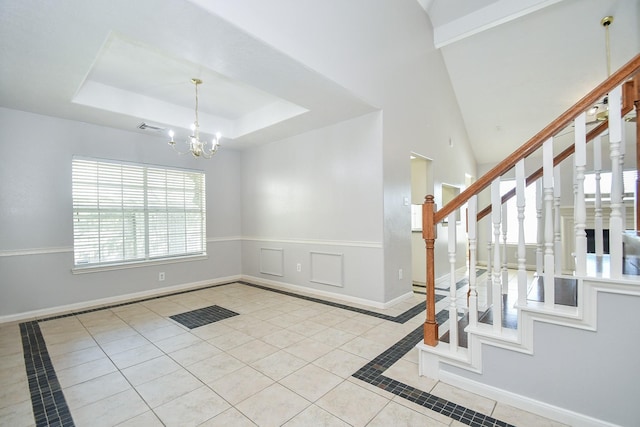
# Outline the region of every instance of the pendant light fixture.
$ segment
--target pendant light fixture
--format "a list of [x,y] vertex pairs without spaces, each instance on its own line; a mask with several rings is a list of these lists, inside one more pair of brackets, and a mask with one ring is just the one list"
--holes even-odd
[[217,132],[211,142],[207,141],[203,141],[200,139],[199,128],[198,105],[198,86],[204,82],[197,78],[192,78],[191,81],[195,87],[195,120],[191,126],[192,133],[185,141],[187,147],[186,151],[182,151],[176,147],[176,143],[173,138],[175,134],[173,130],[169,130],[170,141],[168,143],[174,150],[180,154],[186,154],[191,153],[196,158],[200,158],[211,159],[219,149],[221,134]]

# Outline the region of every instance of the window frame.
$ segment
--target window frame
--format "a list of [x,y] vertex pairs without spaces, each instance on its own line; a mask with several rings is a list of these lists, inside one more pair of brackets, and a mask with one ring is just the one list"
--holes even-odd
[[[136,267],[137,266],[181,262],[207,258],[206,218],[206,173],[201,170],[78,156],[72,156],[72,167],[73,272],[77,273]],[[101,230],[103,218],[106,226],[111,218],[111,233]],[[102,243],[103,235],[111,239],[110,243]],[[159,221],[153,221],[154,216],[163,218]],[[128,226],[135,230],[128,230]]]

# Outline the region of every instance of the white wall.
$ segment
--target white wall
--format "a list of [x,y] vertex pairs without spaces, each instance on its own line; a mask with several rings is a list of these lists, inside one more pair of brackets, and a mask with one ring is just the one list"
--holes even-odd
[[[237,274],[261,275],[256,253],[264,242],[286,249],[282,276],[269,276],[276,281],[325,289],[326,285],[308,281],[306,266],[310,251],[344,252],[343,288],[333,286],[331,291],[378,302],[389,302],[411,292],[411,249],[410,206],[404,206],[404,197],[410,197],[410,151],[433,159],[434,182],[464,186],[465,173],[476,176],[474,160],[442,56],[433,46],[431,25],[424,10],[413,0],[365,0],[312,2],[255,0],[242,2],[207,1],[207,9],[337,83],[381,111],[238,154],[225,149],[206,166],[210,208],[208,222],[211,253],[220,247],[224,254],[181,271],[178,265],[167,266],[167,285]],[[68,257],[51,272],[50,287],[42,283],[43,274],[23,275],[18,256],[3,256],[0,261],[8,276],[1,285],[12,293],[25,288],[25,294],[12,295],[1,303],[0,313],[14,313],[159,287],[156,268],[73,276],[69,271],[71,241],[70,160],[72,154],[165,164],[183,164],[172,153],[158,154],[155,145],[165,148],[161,139],[83,124],[3,111],[2,149],[5,177],[21,177],[0,183],[6,202],[2,205],[4,250],[63,247],[57,256]],[[29,157],[12,149],[15,141],[24,138],[23,130],[27,128],[29,137],[43,142],[45,150]],[[447,274],[446,250],[439,250],[437,275]],[[43,290],[42,301],[29,301],[26,294]],[[441,232],[437,245],[446,248],[446,239]],[[23,217],[25,211],[30,224],[16,225]],[[464,262],[464,243],[460,243],[460,264]],[[300,262],[302,271],[289,270]],[[398,269],[406,272],[399,280]],[[56,195],[47,192],[54,187]]]
[[[245,239],[243,243],[243,272],[247,275],[365,299],[379,303],[384,302],[384,293],[382,247],[382,201],[380,197],[382,188],[381,157],[381,113],[372,113],[367,115],[243,152],[242,159],[242,220]],[[264,247],[281,250],[279,265],[261,270],[261,251]],[[318,257],[312,257],[312,253],[341,254],[342,265],[330,263],[323,274],[318,273]],[[334,280],[319,280],[342,286],[318,283],[318,275],[336,276]],[[261,271],[274,272],[278,274],[266,274]],[[297,271],[297,264],[301,264],[301,271]]]
[[[427,15],[415,0],[331,0],[320,2],[302,2],[291,0],[229,2],[221,0],[193,0],[205,4],[208,9],[343,86],[382,111],[382,165],[383,189],[377,195],[382,201],[385,302],[411,291],[411,249],[410,206],[404,206],[404,197],[410,197],[410,151],[433,159],[435,182],[464,186],[465,173],[475,176],[475,161],[469,145],[458,107],[441,54],[433,47],[432,28]],[[437,274],[448,272],[448,263],[436,269]],[[437,244],[446,246],[446,239],[441,237]],[[398,269],[405,271],[403,279],[399,279]],[[454,144],[449,148],[449,138]]]
[[[37,310],[146,291],[168,286],[212,280],[240,274],[241,226],[240,213],[240,154],[224,148],[213,160],[200,161],[176,154],[166,145],[163,137],[150,136],[77,122],[0,108],[0,243],[0,317]],[[103,272],[72,274],[73,254],[71,163],[72,155],[202,169],[206,171],[207,201],[207,260],[140,267]],[[166,272],[166,281],[158,282],[159,271]]]
[[599,293],[597,307],[597,332],[588,331],[545,323],[535,323],[533,332],[534,340],[534,355],[524,354],[487,345],[483,346],[483,360],[482,375],[442,364],[442,369],[455,374],[526,398],[531,399],[621,426],[637,425],[640,414],[637,398],[640,394],[640,368],[637,362],[637,355],[640,351],[640,342],[633,337],[640,326],[640,320],[636,314],[640,297],[605,293]]

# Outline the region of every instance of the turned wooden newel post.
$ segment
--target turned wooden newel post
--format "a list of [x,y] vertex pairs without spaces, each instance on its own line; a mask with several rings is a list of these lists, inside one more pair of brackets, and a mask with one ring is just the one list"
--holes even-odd
[[426,275],[427,279],[426,300],[426,320],[424,324],[424,344],[431,346],[437,346],[439,337],[438,332],[438,325],[436,321],[435,304],[435,284],[434,261],[434,246],[436,235],[435,231],[434,216],[435,205],[433,195],[426,195],[423,207],[423,236],[426,246]]

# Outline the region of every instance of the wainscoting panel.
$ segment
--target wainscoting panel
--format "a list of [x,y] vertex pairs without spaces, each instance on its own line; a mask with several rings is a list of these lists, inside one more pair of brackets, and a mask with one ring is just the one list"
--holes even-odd
[[262,247],[264,248],[260,248],[260,273],[276,276],[284,277],[284,252],[282,248],[266,248]]
[[343,253],[312,252],[310,254],[311,276],[310,281],[317,283],[339,287],[344,287],[343,276]]

